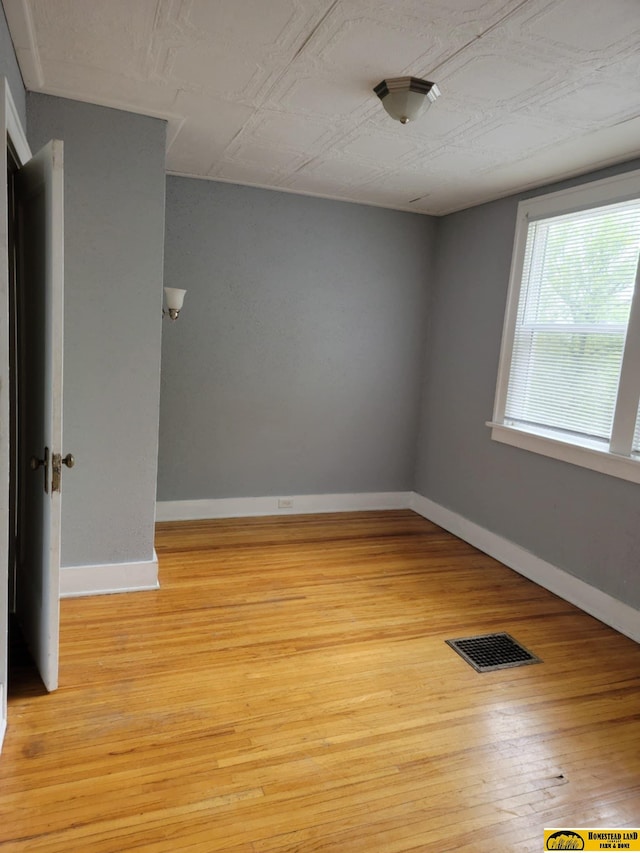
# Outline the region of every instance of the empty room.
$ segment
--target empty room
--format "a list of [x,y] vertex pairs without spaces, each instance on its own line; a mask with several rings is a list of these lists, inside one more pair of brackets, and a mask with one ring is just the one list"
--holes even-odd
[[0,231],[0,778],[0,847],[4,853],[175,853],[401,853],[640,849],[640,7],[636,0],[78,0],[2,0],[0,19],[1,112],[5,138]]

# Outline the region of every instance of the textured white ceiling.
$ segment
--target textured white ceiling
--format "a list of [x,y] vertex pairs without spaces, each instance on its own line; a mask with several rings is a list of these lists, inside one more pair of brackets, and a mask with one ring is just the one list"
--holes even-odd
[[[280,189],[433,214],[444,214],[541,183],[640,155],[640,0],[235,0],[2,0],[28,89],[167,118],[169,125],[166,169],[172,173]],[[443,95],[416,123],[402,126],[386,115],[372,89],[383,78],[409,74],[436,81]]]

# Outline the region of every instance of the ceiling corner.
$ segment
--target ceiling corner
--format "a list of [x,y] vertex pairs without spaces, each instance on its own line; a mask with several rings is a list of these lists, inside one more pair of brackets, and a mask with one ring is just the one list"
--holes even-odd
[[2,0],[2,3],[25,85],[29,89],[41,89],[44,84],[44,78],[30,6],[26,0]]

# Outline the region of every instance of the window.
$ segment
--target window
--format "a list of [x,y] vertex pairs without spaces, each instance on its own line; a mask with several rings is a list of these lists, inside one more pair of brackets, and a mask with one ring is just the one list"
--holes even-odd
[[519,207],[492,429],[494,439],[640,483],[640,172],[634,172],[523,202]]

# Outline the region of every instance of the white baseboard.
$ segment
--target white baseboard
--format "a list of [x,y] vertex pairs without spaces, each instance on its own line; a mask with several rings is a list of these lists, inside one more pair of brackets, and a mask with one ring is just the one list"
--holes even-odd
[[412,493],[409,505],[411,509],[514,570],[637,642],[640,642],[640,612],[624,603],[536,556],[518,545],[472,522],[460,515],[416,493]]
[[65,598],[94,595],[151,590],[159,588],[157,555],[154,549],[153,559],[149,561],[112,564],[62,567],[60,571],[60,598]]
[[[351,511],[395,509],[405,509],[409,507],[411,492],[377,492],[371,493],[277,496],[176,501],[161,501],[156,504],[156,521],[169,521],[276,515],[286,515]],[[284,498],[292,503],[288,508],[280,508],[277,503]]]
[[383,492],[377,493],[336,494],[288,496],[292,506],[279,509],[277,496],[157,502],[156,507],[156,521],[172,521],[220,518],[394,509],[411,509],[519,573],[639,643],[640,641],[640,612],[635,609],[538,557],[520,546],[490,531],[454,512],[414,492]]
[[6,719],[2,719],[0,722],[0,753],[2,749],[7,723]]

